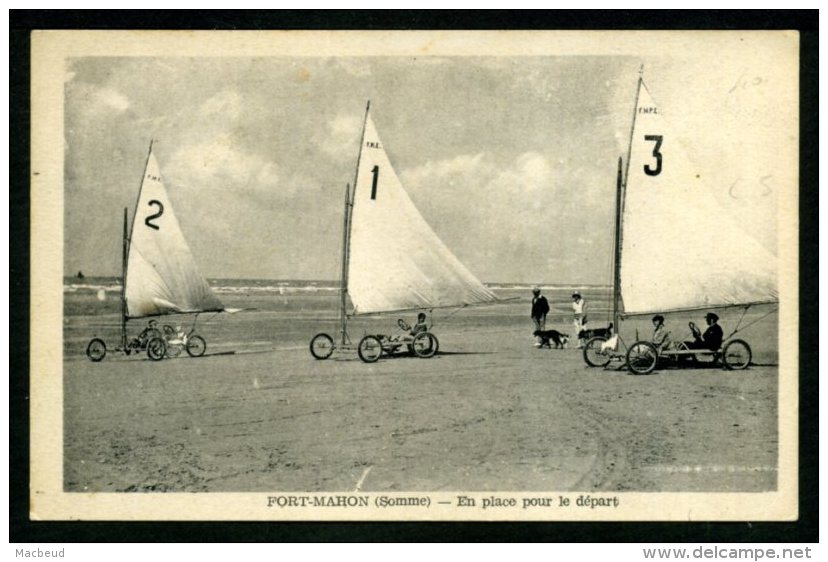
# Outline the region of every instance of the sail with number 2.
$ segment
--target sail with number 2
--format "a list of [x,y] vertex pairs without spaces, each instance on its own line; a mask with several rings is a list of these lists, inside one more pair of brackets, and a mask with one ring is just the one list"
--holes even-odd
[[758,229],[774,227],[766,224],[746,224],[718,200],[728,188],[701,171],[685,154],[676,135],[672,134],[662,108],[654,102],[640,77],[632,131],[622,210],[620,289],[625,314],[636,314],[778,302],[776,256],[759,242],[755,234]]
[[129,238],[125,280],[126,317],[131,318],[177,313],[193,313],[225,310],[223,306],[197,268],[189,247],[182,233],[163,182],[158,163],[150,147]]
[[451,307],[496,302],[497,298],[460,262],[438,237],[419,212],[404,189],[389,160],[371,117],[367,110],[352,202],[347,280],[347,290],[354,308],[354,315],[423,308]]

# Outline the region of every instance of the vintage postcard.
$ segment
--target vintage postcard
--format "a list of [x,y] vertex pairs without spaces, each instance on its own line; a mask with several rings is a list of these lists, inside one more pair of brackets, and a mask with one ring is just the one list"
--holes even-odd
[[39,31],[32,34],[32,155],[31,519],[39,520],[260,520],[791,521],[797,518],[799,36],[796,32],[722,31],[690,32],[271,31],[267,32]]

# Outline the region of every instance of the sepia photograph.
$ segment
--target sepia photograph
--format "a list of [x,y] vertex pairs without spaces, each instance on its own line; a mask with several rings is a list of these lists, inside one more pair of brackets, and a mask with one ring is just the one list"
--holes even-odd
[[282,31],[264,32],[42,31],[32,33],[31,516],[32,520],[791,521],[798,517],[799,37],[796,31]]

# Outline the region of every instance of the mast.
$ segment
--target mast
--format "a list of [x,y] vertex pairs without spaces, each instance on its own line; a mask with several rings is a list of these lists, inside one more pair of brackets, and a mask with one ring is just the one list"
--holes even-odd
[[620,156],[618,160],[616,203],[615,232],[613,295],[613,333],[619,333],[620,293],[620,269],[621,247],[621,233],[623,193],[622,168],[622,159]]
[[352,207],[350,196],[350,185],[346,183],[343,227],[343,237],[341,263],[340,286],[340,321],[341,343],[344,347],[348,342],[346,304],[347,290],[349,242],[350,230],[350,210]]
[[630,138],[628,148],[626,166],[624,177],[624,186],[626,189],[628,178],[631,155],[636,118],[641,87],[643,83],[643,65],[642,63],[639,73],[639,77],[636,90],[632,121],[630,132]]
[[349,196],[350,190],[350,186],[346,185],[346,191],[344,216],[341,285],[340,319],[341,341],[341,345],[346,345],[349,339],[347,333],[347,327],[346,296],[348,292],[348,273],[350,250],[351,220],[351,216],[353,208],[353,202],[355,198],[362,151],[370,106],[370,100],[367,101],[355,173],[353,194]]
[[627,185],[635,125],[641,86],[643,82],[643,73],[644,67],[642,63],[639,72],[639,77],[637,82],[635,100],[633,106],[633,113],[628,147],[626,164],[622,178],[622,158],[619,157],[618,166],[616,204],[615,241],[614,256],[613,303],[613,323],[614,333],[619,333],[620,301],[620,282],[622,221],[624,202],[624,196]]
[[127,340],[126,325],[127,319],[126,288],[126,274],[128,255],[128,210],[125,206],[124,213],[122,248],[122,272],[121,305],[121,345],[124,350],[127,346]]
[[[126,286],[128,267],[128,257],[129,247],[134,227],[134,221],[127,231],[128,218],[126,207],[124,213],[123,246],[122,271],[123,276],[122,283],[122,344],[124,349],[126,349],[127,336],[126,331],[126,324],[128,317],[128,312],[126,296]],[[154,140],[151,139],[143,173],[141,179],[135,205],[135,211],[133,215],[134,220],[137,216],[141,193],[152,150]]]

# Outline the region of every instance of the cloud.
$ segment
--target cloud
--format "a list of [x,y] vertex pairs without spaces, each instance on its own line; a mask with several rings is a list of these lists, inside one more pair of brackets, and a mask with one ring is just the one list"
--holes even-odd
[[361,78],[366,77],[371,75],[371,67],[369,63],[359,58],[349,57],[336,57],[336,61],[339,67],[343,69],[347,73],[352,76]]
[[124,95],[112,88],[105,88],[97,90],[95,98],[98,103],[114,110],[118,112],[122,112],[129,108],[130,102],[128,98]]
[[225,90],[220,92],[208,99],[199,106],[198,115],[209,118],[218,115],[227,120],[233,120],[238,119],[242,108],[242,101],[241,97],[237,92]]
[[327,123],[327,130],[314,135],[312,142],[335,161],[342,162],[355,159],[358,148],[359,136],[362,130],[363,124],[362,118],[354,114],[339,114]]
[[231,134],[216,135],[211,139],[181,147],[174,153],[167,167],[168,173],[171,177],[180,178],[182,184],[198,185],[200,189],[207,188],[236,191],[247,191],[254,192],[272,189],[280,183],[279,169],[277,165],[254,154],[246,153],[237,146]]
[[491,178],[495,172],[494,166],[487,161],[484,152],[472,155],[459,155],[454,158],[436,161],[430,161],[419,167],[406,170],[401,174],[404,185],[422,186],[445,185],[451,186],[467,184],[471,178]]

